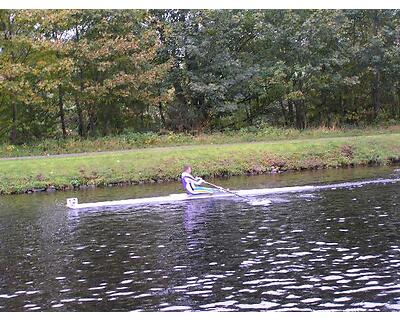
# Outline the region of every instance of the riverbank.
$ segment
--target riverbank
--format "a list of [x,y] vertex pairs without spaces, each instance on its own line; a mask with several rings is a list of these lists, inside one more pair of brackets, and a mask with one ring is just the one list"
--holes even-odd
[[400,125],[356,128],[349,129],[343,128],[319,128],[300,130],[292,128],[280,128],[263,125],[255,127],[243,128],[239,130],[233,131],[218,132],[205,134],[196,134],[174,133],[170,132],[160,133],[149,132],[145,133],[129,132],[114,136],[100,137],[84,139],[77,137],[71,137],[59,140],[53,139],[45,140],[40,142],[18,145],[0,144],[0,158],[8,158],[32,156],[40,156],[73,154],[127,150],[160,147],[167,147],[193,145],[224,144],[230,144],[252,142],[265,142],[286,140],[307,139],[332,138],[337,137],[349,137],[396,133],[400,133]]
[[184,164],[192,164],[195,174],[207,178],[239,175],[276,173],[292,170],[318,169],[340,167],[374,165],[386,165],[400,162],[400,133],[366,136],[306,139],[283,141],[191,146],[143,149],[119,152],[73,156],[4,160],[0,162],[0,194],[11,194],[42,191],[67,190],[77,188],[160,182],[177,180]]

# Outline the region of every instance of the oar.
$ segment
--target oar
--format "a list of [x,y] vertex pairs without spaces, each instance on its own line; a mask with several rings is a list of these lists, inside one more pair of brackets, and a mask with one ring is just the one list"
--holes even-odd
[[260,201],[253,201],[253,200],[246,197],[240,195],[236,193],[219,186],[213,184],[203,180],[203,184],[204,183],[219,189],[225,192],[230,193],[236,196],[246,200],[249,204],[254,205],[260,205],[264,206],[272,204],[271,203],[271,201],[267,199]]
[[246,200],[249,201],[251,200],[247,198],[236,193],[219,186],[216,185],[206,181],[204,181],[204,183],[219,189],[223,191],[223,192],[230,193],[236,196]]

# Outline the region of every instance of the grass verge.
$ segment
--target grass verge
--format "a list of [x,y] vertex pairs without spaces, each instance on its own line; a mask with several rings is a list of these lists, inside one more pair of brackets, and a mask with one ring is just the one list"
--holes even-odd
[[278,141],[300,139],[313,139],[333,137],[342,137],[372,135],[395,133],[400,133],[400,125],[394,126],[345,129],[319,128],[315,129],[299,130],[291,128],[277,128],[264,125],[257,127],[244,128],[236,131],[229,131],[222,133],[202,134],[194,135],[179,133],[168,133],[164,134],[152,133],[143,133],[129,132],[116,136],[111,136],[87,139],[71,138],[63,140],[46,140],[36,143],[21,145],[0,144],[0,158],[11,157],[49,155],[124,150],[171,146],[218,144],[230,144],[248,142]]
[[131,184],[177,180],[184,164],[192,164],[195,174],[206,178],[250,174],[260,174],[292,170],[317,169],[333,167],[342,167],[368,165],[383,165],[400,162],[400,133],[391,134],[387,133],[370,136],[341,137],[318,139],[307,139],[284,141],[249,143],[242,143],[222,145],[202,145],[179,147],[144,149],[133,150],[129,152],[116,152],[108,154],[95,154],[73,157],[54,157],[35,159],[0,160],[0,194],[9,194],[49,190],[61,190],[93,186],[103,186],[125,184]]

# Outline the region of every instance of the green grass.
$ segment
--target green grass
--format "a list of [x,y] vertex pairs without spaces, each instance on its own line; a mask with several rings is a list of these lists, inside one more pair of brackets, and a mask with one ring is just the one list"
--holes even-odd
[[28,190],[46,188],[53,185],[56,189],[69,189],[87,185],[100,186],[124,183],[142,183],[177,179],[184,164],[192,164],[196,175],[208,177],[269,173],[273,170],[296,170],[367,165],[375,164],[382,165],[389,164],[400,160],[400,133],[384,133],[370,136],[337,137],[331,138],[287,140],[268,142],[226,144],[222,145],[199,145],[179,147],[140,149],[130,151],[70,157],[56,157],[9,160],[0,160],[0,193],[6,194],[26,192]]
[[242,129],[237,131],[231,131],[222,133],[204,134],[195,135],[171,133],[166,134],[148,133],[127,133],[122,135],[88,139],[69,138],[65,140],[46,140],[41,142],[23,145],[18,145],[0,144],[0,158],[25,156],[63,154],[108,151],[112,151],[169,146],[220,144],[231,144],[245,142],[253,142],[301,139],[313,139],[331,137],[356,136],[360,136],[393,133],[400,133],[400,126],[378,127],[373,127],[353,129],[337,129],[323,128],[302,130],[277,128],[263,125],[260,126]]

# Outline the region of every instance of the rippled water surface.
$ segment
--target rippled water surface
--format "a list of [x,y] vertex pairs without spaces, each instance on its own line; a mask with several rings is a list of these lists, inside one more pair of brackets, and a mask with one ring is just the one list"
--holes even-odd
[[[0,311],[131,311],[135,310],[150,311],[270,311],[335,310],[400,311],[400,182],[394,180],[389,182],[324,188],[319,190],[287,194],[267,195],[272,202],[270,206],[253,206],[241,199],[215,199],[103,211],[74,212],[64,208],[65,198],[74,194],[61,193],[0,197]],[[378,169],[336,170],[323,172],[240,178],[216,182],[239,189],[301,185],[325,185],[339,182],[399,178],[400,173],[393,173],[393,168]],[[83,202],[98,201],[165,194],[176,191],[177,184],[170,185],[90,190],[75,193]]]

